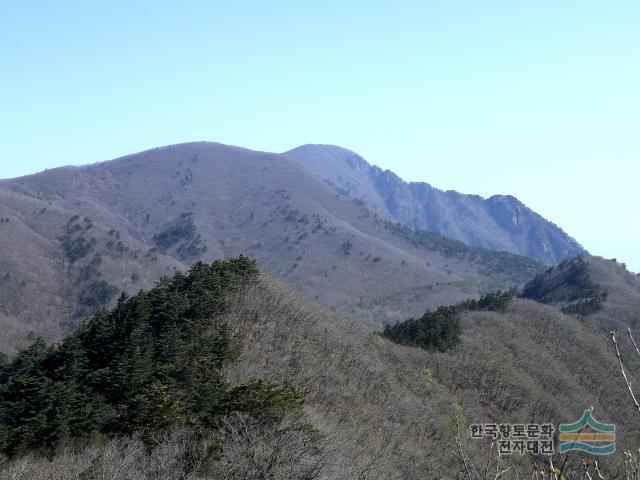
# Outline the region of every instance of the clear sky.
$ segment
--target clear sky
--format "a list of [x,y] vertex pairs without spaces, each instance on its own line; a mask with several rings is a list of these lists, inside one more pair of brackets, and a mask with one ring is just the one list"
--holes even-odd
[[306,143],[332,143],[355,150],[372,163],[393,170],[407,180],[426,181],[440,188],[488,196],[499,193],[514,195],[572,235],[594,254],[615,257],[640,272],[638,194],[640,143],[640,6],[638,0],[440,1],[391,2],[307,1],[61,1],[0,2],[0,178],[17,176],[61,165],[90,163],[161,145],[194,140],[207,140],[278,152]]

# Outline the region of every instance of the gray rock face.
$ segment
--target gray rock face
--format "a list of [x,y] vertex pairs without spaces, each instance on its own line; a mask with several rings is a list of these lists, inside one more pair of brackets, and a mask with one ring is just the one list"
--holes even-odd
[[368,164],[362,157],[351,151],[331,145],[305,145],[285,153],[308,170],[328,182],[337,190],[364,201],[378,211],[412,228],[437,232],[473,245],[528,256],[549,264],[556,264],[565,259],[586,254],[586,250],[559,227],[531,210],[516,198],[509,195],[497,195],[486,199],[480,196],[463,194],[453,191],[442,191],[426,183],[418,182],[406,182],[391,171]]

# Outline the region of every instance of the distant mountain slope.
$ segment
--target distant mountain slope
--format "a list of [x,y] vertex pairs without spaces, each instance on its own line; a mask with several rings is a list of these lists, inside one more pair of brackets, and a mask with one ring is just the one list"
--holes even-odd
[[150,286],[161,275],[184,269],[197,260],[223,259],[243,253],[252,256],[268,271],[286,280],[309,298],[324,305],[353,312],[370,327],[422,313],[425,308],[455,302],[484,291],[524,282],[542,270],[540,263],[528,258],[469,246],[434,233],[415,232],[377,214],[361,201],[339,194],[288,156],[253,151],[213,143],[201,142],[164,147],[89,166],[56,168],[42,173],[0,182],[0,265],[4,273],[0,279],[0,305],[1,347],[10,350],[31,331],[56,339],[101,305],[110,303],[121,288],[131,293]]
[[336,190],[365,201],[381,214],[386,215],[412,228],[433,231],[477,246],[525,255],[549,264],[556,264],[565,259],[586,254],[586,250],[558,227],[531,210],[511,195],[498,195],[485,199],[477,195],[467,195],[452,191],[442,191],[426,183],[406,182],[391,171],[370,165],[356,153],[336,146],[326,145],[305,145],[284,153],[296,160],[309,171],[330,183]]
[[622,326],[636,329],[640,323],[640,278],[627,270],[625,265],[615,261],[593,256],[588,256],[567,260],[537,276],[524,286],[522,296],[527,298],[558,307],[567,313],[588,317],[589,321],[603,328],[616,329]]

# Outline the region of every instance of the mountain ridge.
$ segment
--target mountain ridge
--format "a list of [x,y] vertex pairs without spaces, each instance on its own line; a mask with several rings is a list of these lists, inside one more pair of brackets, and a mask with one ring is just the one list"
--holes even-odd
[[[451,451],[459,418],[462,430],[472,423],[564,423],[592,405],[599,418],[616,424],[618,453],[637,449],[640,433],[631,419],[635,413],[609,342],[609,329],[638,328],[640,301],[640,279],[617,262],[589,256],[572,286],[563,280],[566,265],[548,268],[528,257],[471,246],[438,233],[415,230],[370,208],[366,202],[341,193],[285,156],[204,143],[180,145],[146,151],[123,159],[0,182],[0,349],[9,354],[33,340],[30,331],[66,345],[67,358],[81,360],[76,343],[86,330],[98,332],[106,341],[79,342],[99,360],[93,368],[72,375],[81,385],[117,376],[123,365],[146,369],[139,387],[106,406],[100,394],[89,398],[98,407],[82,420],[94,420],[92,412],[106,412],[126,431],[130,422],[119,413],[135,412],[136,428],[156,425],[166,429],[181,422],[182,412],[199,415],[208,411],[183,407],[181,390],[172,379],[159,381],[152,372],[192,373],[192,342],[206,341],[195,330],[174,328],[192,323],[200,305],[212,306],[226,284],[179,272],[215,269],[224,263],[200,264],[245,253],[259,261],[256,281],[229,291],[227,308],[215,319],[198,315],[195,326],[214,320],[226,325],[243,348],[222,370],[231,390],[221,389],[226,409],[230,393],[246,392],[245,385],[282,398],[280,386],[291,386],[301,394],[306,431],[320,440],[318,454],[329,461],[321,478],[384,478],[455,477],[459,470]],[[39,340],[3,365],[4,378],[16,378],[2,405],[8,417],[36,425],[21,412],[51,414],[55,436],[66,436],[65,409],[75,410],[73,400],[82,400],[69,377],[48,384],[33,377],[56,349]],[[440,351],[395,344],[379,334],[385,325],[515,285],[527,284],[533,279],[544,287],[538,301],[516,297],[499,309],[466,309],[460,312],[459,341]],[[100,472],[121,464],[126,455],[117,442],[137,441],[126,434],[69,455],[65,449],[52,451],[50,461],[36,456],[5,461],[0,470],[43,471],[42,478],[57,478],[50,471]],[[242,468],[268,459],[254,455],[280,443],[270,435],[257,442],[255,425],[242,424],[251,435],[242,444],[224,428],[212,432],[222,435],[223,455],[211,467],[248,479]],[[167,470],[182,459],[165,456],[182,440],[163,435],[153,454],[126,467],[138,478],[152,478],[157,457]],[[172,337],[186,341],[173,357],[187,362],[126,361],[127,355],[102,355],[104,345],[145,355],[145,345],[161,345],[159,359],[174,351]],[[608,293],[599,310],[587,317],[562,308],[602,290]],[[122,341],[113,339],[111,325],[137,326]],[[482,442],[464,442],[472,459],[483,453]],[[193,302],[165,291],[170,278]],[[623,359],[636,358],[632,344],[620,342]],[[34,361],[16,376],[22,360],[45,355],[45,362]],[[167,333],[150,342],[133,331]],[[136,303],[156,305],[149,317]],[[603,472],[614,468],[613,459],[601,461]],[[112,461],[97,460],[106,449],[110,449]],[[32,399],[43,409],[22,408]],[[54,376],[67,375],[68,369],[52,369]],[[632,368],[628,375],[635,386],[639,380]],[[17,446],[23,431],[11,431]],[[191,381],[186,386],[205,386],[207,382]],[[252,265],[254,261],[240,257],[240,265]],[[21,386],[37,386],[22,396]],[[73,369],[84,362],[64,362]],[[118,299],[118,290],[133,296]]]
[[[602,419],[616,424],[616,455],[601,459],[598,472],[616,472],[625,451],[636,450],[640,433],[633,419],[635,414],[605,330],[581,318],[563,314],[552,305],[516,298],[499,309],[462,312],[460,342],[443,352],[398,345],[300,297],[280,281],[262,272],[243,288],[235,288],[226,295],[224,285],[192,273],[217,270],[223,263],[195,266],[191,274],[163,279],[156,289],[120,301],[112,312],[99,312],[79,333],[66,338],[61,347],[48,348],[38,341],[15,360],[1,365],[10,387],[2,391],[5,417],[28,428],[8,431],[14,438],[22,436],[36,444],[53,439],[50,452],[32,451],[28,457],[8,458],[0,467],[0,472],[43,472],[38,478],[73,478],[60,472],[132,472],[127,478],[159,478],[156,465],[172,474],[162,478],[203,478],[201,472],[186,477],[183,451],[194,446],[184,440],[208,433],[221,440],[222,454],[198,463],[230,479],[247,479],[257,466],[279,478],[347,478],[447,478],[458,478],[463,467],[451,445],[458,440],[471,459],[493,457],[487,445],[468,438],[467,428],[472,423],[567,423],[589,407]],[[255,417],[291,406],[302,406],[302,425],[274,417],[275,425],[245,421],[238,424],[236,415],[219,424],[206,424],[208,418],[230,403]],[[208,359],[205,379],[214,376],[228,341],[209,343],[220,336],[206,336],[207,323],[214,332],[230,333],[239,354],[225,361],[223,376],[208,389],[198,369],[184,368]],[[317,464],[319,476],[291,475],[292,467],[305,467],[298,455],[296,425],[303,427],[305,452],[328,461]],[[112,417],[106,438],[80,437],[92,448],[69,450],[64,440],[70,422],[72,438],[85,430],[104,430],[105,418],[95,414],[101,411]],[[152,447],[126,463],[129,450],[114,442],[141,439],[155,429]],[[515,472],[504,479],[528,478],[534,465],[537,472],[547,464],[513,456]],[[567,479],[582,478],[585,469],[581,458],[566,458],[563,468]],[[222,311],[212,317],[206,314],[211,298],[223,293]],[[589,259],[619,279],[623,272],[609,260]],[[193,414],[208,427],[181,426],[182,417]],[[109,393],[112,401],[75,387],[79,383]],[[81,392],[98,408],[76,409],[68,407],[82,400]],[[200,358],[187,348],[194,342],[203,344],[206,353]],[[113,388],[110,378],[139,394],[134,396]],[[273,463],[273,454],[287,440],[282,462]],[[621,343],[622,354],[627,358],[636,354],[629,342]],[[135,437],[119,434],[112,426],[132,428]],[[49,436],[28,437],[29,432],[40,427]],[[56,421],[49,424],[30,420],[42,418],[42,411]],[[179,335],[205,326],[205,335]],[[242,426],[241,439],[227,426]],[[639,381],[633,368],[628,374],[634,385]],[[601,283],[605,279],[594,269],[593,280]],[[133,368],[118,368],[134,357]],[[271,433],[276,425],[284,425],[277,437]],[[104,450],[110,449],[109,461],[101,461]],[[230,389],[227,394],[216,398],[216,391]],[[128,402],[128,409],[109,408]],[[157,306],[153,309],[137,308],[147,303]],[[179,426],[177,439],[169,428]],[[62,357],[67,368],[57,368]],[[237,265],[251,265],[237,258]],[[68,401],[49,401],[58,396]],[[90,357],[90,366],[80,360]],[[499,456],[491,465],[501,465]],[[114,335],[125,340],[110,341]]]
[[565,233],[561,228],[530,209],[513,195],[496,195],[486,198],[473,194],[465,194],[452,190],[441,190],[425,182],[406,182],[391,170],[371,165],[354,151],[331,145],[307,144],[285,152],[314,174],[328,182],[338,191],[367,202],[376,210],[414,229],[434,231],[476,246],[526,255],[548,264],[556,264],[565,259],[588,253],[577,241]]
[[[52,323],[76,324],[94,308],[113,300],[115,290],[131,292],[150,287],[157,277],[188,268],[194,261],[233,257],[243,253],[255,257],[265,270],[284,279],[312,300],[329,307],[355,312],[372,328],[442,304],[453,303],[493,288],[507,288],[539,273],[543,266],[525,257],[481,249],[429,232],[417,233],[377,214],[361,201],[338,193],[287,156],[204,142],[158,148],[82,167],[60,168],[0,182],[0,218],[11,219],[0,226],[0,265],[6,273],[0,293],[0,321],[12,335],[2,343],[8,348],[31,331],[57,339],[62,333]],[[360,307],[375,304],[373,313]],[[414,291],[410,299],[401,292]]]

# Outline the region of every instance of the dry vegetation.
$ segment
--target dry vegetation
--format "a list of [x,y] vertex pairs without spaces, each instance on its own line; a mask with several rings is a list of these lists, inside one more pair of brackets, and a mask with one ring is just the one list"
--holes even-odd
[[[565,422],[575,420],[583,409],[593,406],[596,416],[618,424],[618,453],[597,465],[601,473],[609,480],[618,468],[635,468],[634,457],[625,457],[621,452],[637,448],[640,433],[633,405],[629,402],[606,331],[541,304],[526,300],[515,300],[506,312],[466,312],[462,318],[463,333],[460,345],[444,353],[431,353],[420,349],[396,345],[363,328],[345,316],[311,305],[274,279],[264,275],[262,281],[236,296],[224,317],[243,340],[244,350],[238,362],[229,365],[225,372],[230,381],[240,383],[254,377],[297,386],[305,397],[305,418],[313,428],[305,429],[283,420],[277,430],[261,428],[260,423],[241,416],[229,419],[223,431],[223,457],[208,467],[180,477],[180,431],[169,433],[149,449],[133,437],[93,443],[90,447],[62,449],[51,461],[34,455],[6,462],[1,478],[82,478],[119,479],[209,478],[242,479],[260,478],[395,479],[418,478],[478,480],[482,478],[551,478],[547,459],[515,456],[508,460],[493,459],[490,447],[469,439],[467,428],[472,422]],[[566,480],[584,478],[586,457],[574,456],[566,465],[562,457],[553,457],[554,466],[564,465]],[[632,359],[630,344],[621,350]],[[588,470],[598,479],[593,461]],[[637,378],[630,372],[631,381],[637,384]]]
[[262,268],[284,279],[311,300],[325,306],[349,310],[372,329],[379,329],[384,321],[395,321],[422,314],[424,309],[452,303],[498,288],[508,288],[542,267],[532,259],[471,247],[435,234],[415,234],[394,225],[362,203],[340,194],[286,156],[245,150],[211,143],[192,143],[156,149],[112,161],[78,168],[60,168],[0,183],[0,350],[11,352],[26,339],[30,331],[54,341],[77,326],[81,319],[106,299],[115,300],[114,288],[132,294],[141,288],[149,288],[157,278],[176,269],[183,270],[197,260],[208,261],[245,254],[257,259]]
[[[243,306],[230,312],[249,312],[231,320],[246,340],[247,348],[241,360],[230,372],[239,379],[261,374],[278,381],[292,381],[304,390],[309,415],[326,435],[344,440],[337,455],[348,466],[361,459],[384,478],[415,478],[428,474],[430,478],[454,478],[456,463],[452,460],[451,447],[455,438],[454,419],[457,413],[461,423],[492,421],[533,421],[562,423],[578,417],[582,409],[592,406],[599,417],[610,419],[619,425],[618,446],[620,451],[632,449],[638,445],[640,430],[633,418],[633,407],[627,400],[606,331],[534,302],[517,299],[506,313],[470,312],[463,316],[462,344],[447,353],[429,353],[418,349],[398,346],[305,304],[281,286],[263,284],[257,291],[239,299]],[[621,455],[600,462],[601,471],[617,467],[625,458]],[[467,448],[477,451],[478,446],[467,440]]]
[[[110,286],[131,292],[150,287],[159,276],[187,268],[184,259],[227,257],[245,251],[258,259],[261,266],[296,287],[297,294],[269,275],[237,296],[224,316],[245,345],[239,361],[226,367],[226,376],[236,384],[258,377],[298,388],[305,398],[304,420],[284,417],[275,429],[240,413],[224,419],[216,437],[223,445],[222,455],[211,463],[211,437],[186,427],[158,435],[152,442],[138,437],[94,438],[68,443],[47,457],[38,452],[1,462],[0,479],[164,480],[173,479],[457,479],[560,479],[553,470],[563,467],[566,480],[597,478],[638,479],[638,456],[622,454],[640,446],[640,429],[608,337],[608,330],[638,326],[640,306],[640,280],[613,261],[587,258],[590,276],[608,293],[603,309],[587,317],[561,314],[557,305],[517,299],[504,312],[470,311],[462,313],[460,343],[443,353],[396,345],[374,332],[387,323],[423,314],[425,310],[512,285],[539,270],[539,264],[520,257],[467,247],[437,236],[412,232],[393,224],[358,202],[338,194],[284,157],[207,144],[191,144],[146,152],[110,163],[75,169],[63,169],[0,184],[0,219],[0,265],[4,273],[0,278],[0,349],[11,354],[33,332],[57,340],[86,314],[109,302]],[[598,418],[618,424],[618,453],[596,464],[583,457],[545,459],[525,457],[498,460],[491,447],[469,439],[467,428],[471,422],[568,422],[591,406]],[[631,344],[620,344],[621,355],[629,360],[629,382],[638,386],[640,365]]]

